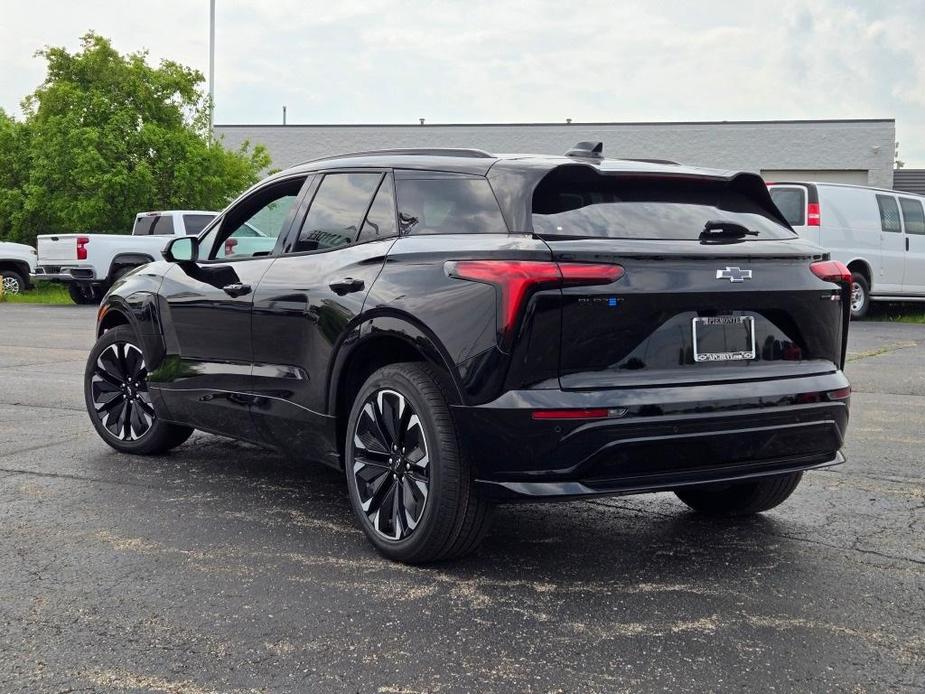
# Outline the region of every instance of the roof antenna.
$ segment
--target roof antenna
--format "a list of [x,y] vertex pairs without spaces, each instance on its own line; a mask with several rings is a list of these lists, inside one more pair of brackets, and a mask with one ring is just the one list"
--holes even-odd
[[423,126],[425,123],[425,118],[421,117],[423,118],[419,118],[419,124]]
[[603,159],[603,142],[582,141],[566,152],[566,156],[580,158]]

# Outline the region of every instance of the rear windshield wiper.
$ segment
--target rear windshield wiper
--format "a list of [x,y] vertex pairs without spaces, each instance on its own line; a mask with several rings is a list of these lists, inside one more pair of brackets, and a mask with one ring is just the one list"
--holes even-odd
[[749,229],[743,225],[735,222],[723,220],[711,220],[706,222],[699,238],[702,243],[726,243],[744,240],[748,236],[759,236],[759,231]]

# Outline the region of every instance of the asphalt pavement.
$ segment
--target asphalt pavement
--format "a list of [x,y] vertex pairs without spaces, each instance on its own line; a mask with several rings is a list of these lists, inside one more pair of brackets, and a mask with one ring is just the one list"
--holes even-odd
[[847,372],[854,386],[846,465],[808,475],[790,500],[770,513],[742,521],[705,520],[691,513],[670,494],[502,508],[481,550],[462,561],[419,569],[391,563],[375,555],[351,517],[343,479],[332,471],[203,433],[166,456],[143,458],[117,454],[99,440],[84,411],[81,381],[96,314],[93,307],[0,305],[0,692],[369,692],[922,691],[925,680],[925,325],[853,323]]

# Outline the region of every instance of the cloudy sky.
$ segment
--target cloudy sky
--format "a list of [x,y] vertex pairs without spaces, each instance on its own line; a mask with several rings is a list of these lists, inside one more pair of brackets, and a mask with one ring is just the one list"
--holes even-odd
[[[925,0],[777,0],[771,3],[736,0],[590,0],[581,3],[556,0],[355,0],[217,0],[216,121],[220,123],[280,123],[282,105],[288,105],[289,123],[409,123],[423,117],[432,122],[617,121],[721,120],[811,118],[896,118],[901,157],[909,167],[925,167]],[[79,36],[90,28],[110,38],[121,52],[148,48],[153,59],[171,58],[208,72],[208,0],[58,0],[0,0],[0,108],[19,114],[18,102],[44,78],[44,65],[32,53],[47,44],[77,48]]]

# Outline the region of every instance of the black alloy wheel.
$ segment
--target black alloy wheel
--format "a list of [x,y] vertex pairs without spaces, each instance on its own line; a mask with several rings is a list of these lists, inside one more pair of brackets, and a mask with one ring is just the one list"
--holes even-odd
[[379,389],[367,398],[358,417],[353,434],[353,457],[352,468],[361,508],[372,528],[378,535],[389,540],[400,540],[409,536],[417,527],[425,510],[430,490],[430,477],[428,447],[420,418],[409,401],[399,392],[389,389]]
[[140,439],[149,432],[156,419],[156,415],[147,386],[147,370],[141,349],[130,342],[117,342],[108,346],[97,358],[90,385],[91,396],[95,413],[101,424],[110,434],[118,439],[132,441]]

